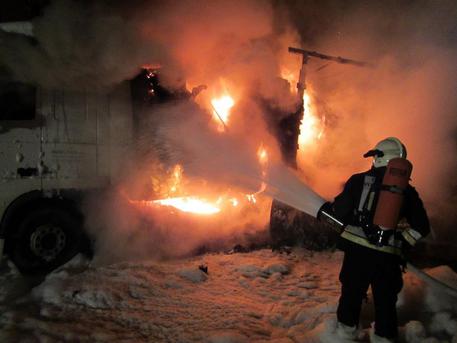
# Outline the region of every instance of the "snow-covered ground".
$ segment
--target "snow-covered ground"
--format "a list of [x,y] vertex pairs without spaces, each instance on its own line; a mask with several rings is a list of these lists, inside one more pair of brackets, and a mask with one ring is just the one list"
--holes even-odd
[[[335,312],[339,294],[338,274],[342,256],[339,252],[311,252],[304,250],[294,250],[290,254],[259,250],[248,253],[228,254],[210,254],[186,259],[160,262],[150,261],[120,263],[107,266],[92,266],[80,256],[49,276],[39,285],[31,289],[10,264],[0,275],[0,342],[200,342],[223,343],[259,342],[318,342],[327,337],[335,324]],[[429,288],[411,273],[406,273],[405,286],[399,301],[399,314],[401,327],[402,342],[457,342],[457,300],[441,292]],[[429,272],[451,284],[457,285],[457,276],[448,267],[438,267]],[[373,319],[371,296],[362,313],[362,324],[366,330]]]

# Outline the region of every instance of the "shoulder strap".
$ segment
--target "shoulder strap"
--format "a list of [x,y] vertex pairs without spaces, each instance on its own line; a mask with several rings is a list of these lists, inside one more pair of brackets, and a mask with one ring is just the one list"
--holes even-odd
[[364,180],[364,184],[358,208],[359,213],[360,212],[362,212],[364,207],[369,193],[371,188],[374,183],[376,178],[373,176],[369,175],[365,175]]

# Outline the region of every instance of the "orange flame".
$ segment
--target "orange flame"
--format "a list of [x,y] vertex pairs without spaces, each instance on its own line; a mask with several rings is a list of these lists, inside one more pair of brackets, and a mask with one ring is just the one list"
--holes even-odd
[[217,213],[221,211],[220,208],[207,201],[199,199],[195,197],[177,197],[175,198],[170,198],[152,201],[155,205],[156,204],[167,206],[171,206],[184,212],[189,212],[197,214],[208,215]]
[[234,102],[233,98],[229,95],[224,95],[219,98],[215,98],[211,100],[211,104],[213,108],[213,117],[218,123],[218,130],[221,132],[225,131],[229,120],[230,112],[231,108],[234,106]]
[[[182,166],[178,164],[173,167],[172,172],[168,174],[167,191],[163,193],[169,195],[165,198],[156,200],[128,200],[132,204],[144,207],[161,206],[170,206],[181,211],[202,215],[210,215],[219,213],[224,208],[234,208],[248,204],[257,204],[258,201],[256,196],[264,191],[266,186],[263,181],[259,191],[253,194],[245,194],[235,198],[228,189],[225,195],[221,196],[215,201],[209,201],[201,197],[183,195],[187,192],[182,184],[184,172]],[[260,164],[264,167],[268,160],[267,150],[261,145],[258,150],[257,154]],[[261,173],[265,175],[265,170]],[[181,194],[181,196],[176,195]]]
[[281,78],[286,80],[289,82],[290,88],[291,93],[295,94],[297,93],[297,89],[298,75],[286,67],[285,66],[281,66],[280,75],[281,73]]
[[173,169],[172,177],[171,182],[170,189],[170,193],[176,193],[178,190],[179,186],[181,182],[183,170],[181,166],[182,165],[177,164]]
[[[155,194],[162,194],[164,198],[156,200],[148,200],[138,201],[128,200],[133,204],[143,206],[170,206],[184,212],[188,212],[201,215],[211,215],[221,212],[223,208],[234,208],[248,204],[257,204],[258,201],[256,195],[263,192],[267,186],[263,181],[258,192],[251,194],[239,194],[235,198],[229,189],[224,196],[220,196],[216,201],[208,201],[203,198],[194,195],[188,197],[189,190],[183,182],[184,174],[182,166],[178,164],[173,167],[172,172],[167,172],[167,181],[161,183],[166,185],[166,189]],[[213,119],[219,124],[218,131],[226,131],[231,109],[234,105],[234,99],[226,93],[222,97],[211,99],[211,103],[213,110]],[[262,167],[262,176],[266,176],[266,166],[268,162],[268,153],[262,142],[257,151],[257,158],[259,163]],[[159,191],[162,188],[158,187]]]
[[303,96],[303,104],[304,108],[303,113],[303,117],[300,126],[300,134],[298,140],[299,146],[299,150],[303,150],[305,146],[309,145],[322,137],[323,133],[323,129],[321,123],[313,112],[311,104],[311,99],[309,95],[305,89]]

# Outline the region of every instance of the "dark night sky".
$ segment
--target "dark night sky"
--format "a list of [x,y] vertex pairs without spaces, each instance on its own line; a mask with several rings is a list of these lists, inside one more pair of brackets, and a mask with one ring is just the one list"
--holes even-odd
[[28,20],[40,14],[41,10],[50,0],[6,0],[1,2],[0,17],[0,22]]

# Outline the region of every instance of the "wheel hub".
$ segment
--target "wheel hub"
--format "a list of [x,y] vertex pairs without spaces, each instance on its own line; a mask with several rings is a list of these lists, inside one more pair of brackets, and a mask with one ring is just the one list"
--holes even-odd
[[64,232],[60,227],[51,225],[44,225],[38,227],[33,233],[30,238],[30,247],[33,253],[39,257],[49,262],[57,257],[59,253],[63,251],[66,243],[66,236]]

